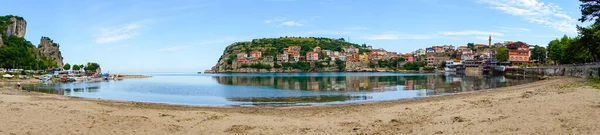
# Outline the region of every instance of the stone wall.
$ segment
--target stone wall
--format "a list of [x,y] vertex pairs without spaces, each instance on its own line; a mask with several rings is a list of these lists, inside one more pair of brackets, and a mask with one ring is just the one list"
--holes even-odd
[[521,70],[515,72],[520,72],[526,74],[542,75],[551,76],[569,76],[583,78],[596,78],[600,79],[600,65],[596,64],[594,65],[585,65],[563,66],[551,66],[547,67],[531,68],[524,68]]

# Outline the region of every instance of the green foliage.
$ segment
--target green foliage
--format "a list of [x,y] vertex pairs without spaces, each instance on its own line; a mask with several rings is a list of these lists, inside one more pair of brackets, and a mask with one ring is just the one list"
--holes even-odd
[[63,69],[66,70],[70,70],[71,69],[71,65],[69,63],[65,63],[67,64],[64,64]]
[[380,60],[377,61],[379,67],[382,68],[399,68],[398,66],[400,62],[402,62],[406,59],[402,58],[398,58],[398,59]]
[[339,59],[336,59],[335,62],[336,66],[337,64],[338,71],[344,71],[345,67],[346,67],[345,62]]
[[279,64],[274,64],[273,68],[281,68],[283,66]]
[[2,36],[4,45],[0,47],[0,67],[5,68],[12,69],[16,68],[29,70],[28,69],[36,70],[41,69],[46,69],[49,67],[58,67],[57,63],[47,58],[43,57],[36,58],[37,52],[34,45],[30,42],[22,38],[11,35],[12,36]]
[[411,62],[407,63],[404,65],[404,69],[409,70],[419,70],[420,67],[424,67],[426,64],[426,62],[422,62],[423,61],[419,62]]
[[369,67],[371,68],[375,68],[377,66],[373,63],[369,63]]
[[76,65],[73,65],[72,69],[75,70],[80,70],[82,68],[80,66],[75,64]]
[[319,37],[281,37],[279,38],[269,38],[255,39],[249,42],[237,42],[230,45],[225,49],[224,53],[234,54],[236,53],[243,52],[248,53],[253,50],[258,50],[263,52],[263,57],[267,56],[271,56],[276,57],[278,53],[282,53],[284,48],[291,46],[301,46],[300,54],[305,56],[306,52],[312,51],[315,47],[319,46],[323,50],[342,51],[342,46],[353,46],[359,48],[359,51],[364,48],[357,44],[347,42],[341,39],[335,39]]
[[282,63],[282,67],[285,68],[299,69],[303,71],[309,71],[311,68],[310,63],[306,62],[298,62],[294,63]]
[[594,21],[595,24],[599,22],[600,12],[600,2],[597,0],[581,0],[579,1],[583,3],[580,6],[581,11],[582,15],[578,20],[582,22],[582,23],[588,21]]
[[96,69],[100,68],[100,65],[98,63],[90,62],[92,63],[88,62],[84,69],[88,71],[96,71]]
[[533,60],[535,60],[539,62],[543,62],[542,63],[546,61],[546,52],[547,52],[545,48],[537,45],[535,45],[533,49],[531,51],[531,55],[530,59]]
[[236,58],[237,60],[237,55],[235,54],[230,54],[228,57],[227,62],[228,64],[232,64],[232,63]]
[[19,20],[23,20],[23,18],[19,16],[9,15],[5,15],[7,16],[0,16],[0,31],[3,31],[7,29],[7,26],[13,23],[10,19],[10,18],[14,18],[13,17]]
[[473,43],[468,43],[467,46],[469,48],[474,49],[474,45],[476,44]]
[[[560,40],[558,39],[552,40],[548,45],[548,58],[552,60],[558,64],[563,64],[582,63],[592,61],[593,57],[592,52],[598,49],[589,49],[588,47],[598,43],[594,43],[593,39],[594,35],[583,36],[579,37],[571,38],[565,35]],[[583,28],[586,29],[588,28]],[[586,31],[588,30],[583,30]]]
[[496,60],[501,61],[507,61],[509,57],[509,52],[508,48],[504,47],[501,47],[496,49],[496,53],[495,56]]
[[424,66],[423,69],[424,70],[430,71],[435,69],[435,67],[433,66]]

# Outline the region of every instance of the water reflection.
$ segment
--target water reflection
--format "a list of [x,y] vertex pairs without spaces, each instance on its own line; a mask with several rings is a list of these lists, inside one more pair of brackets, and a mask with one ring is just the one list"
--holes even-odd
[[509,86],[533,82],[534,78],[496,76],[488,76],[477,74],[410,74],[388,73],[300,73],[298,74],[222,74],[200,75],[195,74],[177,75],[165,75],[144,79],[129,79],[121,81],[116,81],[92,83],[78,83],[56,84],[25,85],[23,89],[55,94],[92,98],[149,102],[196,105],[211,105],[215,106],[238,105],[286,105],[327,104],[356,103],[361,102],[392,100],[439,95],[443,95]]
[[218,83],[222,84],[240,86],[264,86],[284,90],[303,90],[317,92],[329,92],[333,91],[342,92],[377,92],[396,91],[403,90],[407,91],[418,90],[426,90],[426,93],[421,93],[417,96],[426,96],[450,94],[502,87],[527,83],[535,81],[535,78],[495,76],[456,74],[446,74],[422,76],[215,76],[213,77]]
[[67,95],[71,95],[75,93],[92,93],[99,92],[100,87],[101,86],[96,83],[73,83],[69,84],[52,84],[32,85],[25,85],[23,86],[23,90],[40,92],[52,94]]

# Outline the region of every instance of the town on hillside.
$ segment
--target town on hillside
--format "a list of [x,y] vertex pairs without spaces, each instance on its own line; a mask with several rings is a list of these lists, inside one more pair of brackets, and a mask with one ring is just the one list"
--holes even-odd
[[[474,67],[478,70],[491,69],[500,66],[527,64],[535,62],[530,59],[531,53],[530,51],[533,46],[521,41],[507,41],[492,44],[492,38],[490,34],[488,44],[478,44],[470,43],[463,46],[445,45],[433,46],[403,54],[398,52],[388,51],[383,48],[379,48],[375,49],[371,46],[365,44],[356,47],[352,45],[343,46],[338,50],[323,49],[319,46],[308,48],[304,48],[298,45],[287,46],[276,53],[276,55],[264,55],[264,50],[255,49],[238,52],[232,55],[230,62],[232,69],[254,68],[271,70],[271,68],[287,68],[299,63],[310,63],[305,65],[322,68],[331,67],[338,67],[339,71],[388,71],[411,70],[437,70],[456,71]],[[206,72],[216,71],[218,69],[214,68]]]

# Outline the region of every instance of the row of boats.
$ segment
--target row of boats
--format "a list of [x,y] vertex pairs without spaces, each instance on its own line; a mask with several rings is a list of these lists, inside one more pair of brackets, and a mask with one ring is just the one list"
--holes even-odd
[[481,61],[465,61],[465,62],[449,60],[450,61],[446,61],[445,64],[444,71],[449,72],[463,71],[466,70],[467,67],[478,68],[483,71],[488,71],[503,72],[506,70],[506,66],[500,63],[484,63]]

